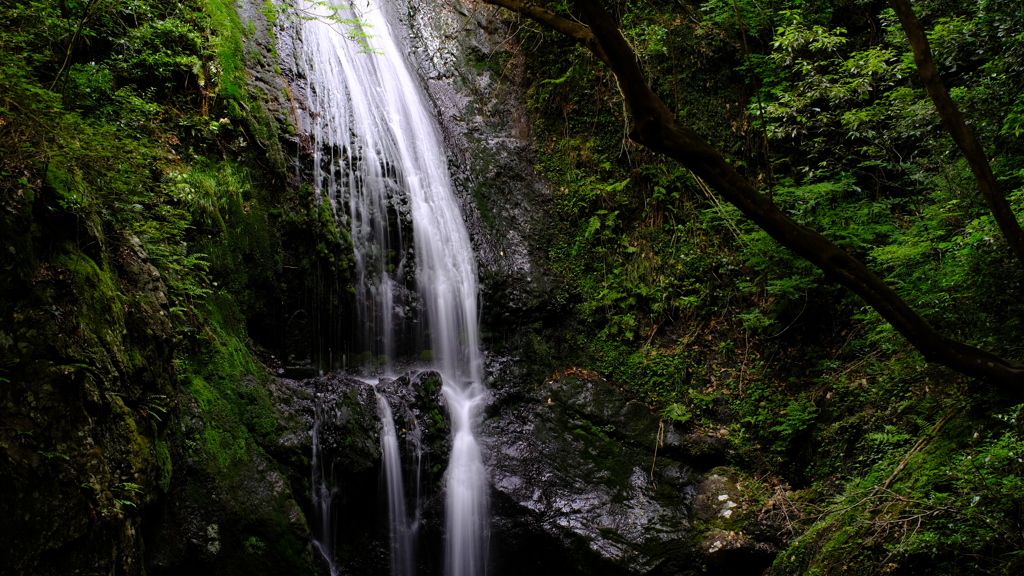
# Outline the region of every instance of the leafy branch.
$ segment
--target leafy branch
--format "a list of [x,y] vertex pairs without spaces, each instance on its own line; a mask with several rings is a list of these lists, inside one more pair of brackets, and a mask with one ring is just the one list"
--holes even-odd
[[275,22],[281,18],[295,22],[308,21],[320,21],[333,25],[345,37],[360,46],[359,53],[383,55],[383,52],[372,47],[368,41],[375,36],[365,31],[373,26],[359,17],[345,16],[346,12],[354,15],[354,9],[352,5],[338,3],[319,0],[306,1],[303,6],[283,4],[275,4],[268,0],[260,10],[270,22]]

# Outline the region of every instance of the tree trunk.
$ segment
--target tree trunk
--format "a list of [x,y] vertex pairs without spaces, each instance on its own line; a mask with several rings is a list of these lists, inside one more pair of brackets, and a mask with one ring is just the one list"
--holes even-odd
[[527,8],[536,6],[522,0],[483,0],[488,3],[511,9],[578,40],[612,69],[632,117],[631,139],[655,151],[675,159],[692,171],[781,244],[820,268],[832,279],[853,291],[882,316],[931,362],[940,364],[967,375],[991,379],[1002,391],[1017,397],[1024,396],[1024,365],[948,338],[937,332],[894,291],[858,260],[817,232],[799,224],[780,210],[736,171],[719,152],[689,127],[677,123],[675,116],[650,88],[638,64],[636,56],[599,0],[575,0],[575,5],[586,25],[564,18],[546,10],[543,19],[535,18]]
[[917,68],[927,91],[934,103],[945,127],[965,157],[990,210],[1016,258],[1024,266],[1024,233],[994,175],[987,157],[980,143],[971,129],[967,126],[959,109],[950,96],[937,70],[924,29],[914,12],[909,0],[889,0],[901,23],[912,48]]

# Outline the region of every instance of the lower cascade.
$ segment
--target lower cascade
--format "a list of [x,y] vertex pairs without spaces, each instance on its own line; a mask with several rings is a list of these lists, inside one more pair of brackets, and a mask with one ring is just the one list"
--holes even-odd
[[447,380],[444,389],[452,420],[453,443],[447,475],[447,540],[446,573],[452,576],[470,576],[484,574],[486,570],[486,528],[488,521],[487,482],[482,457],[473,432],[475,415],[483,395],[482,386],[476,383],[461,387],[447,385]]
[[[478,329],[476,260],[453,190],[438,126],[392,32],[388,6],[373,1],[330,14],[320,4],[309,2],[303,9],[318,17],[303,20],[301,47],[313,117],[314,177],[321,201],[330,203],[340,227],[348,226],[355,250],[357,282],[356,291],[359,358],[365,370],[372,365],[390,373],[397,357],[416,355],[443,378],[443,393],[451,420],[452,448],[445,478],[445,573],[451,576],[478,576],[486,573],[489,512],[487,475],[475,433],[479,412],[485,397]],[[407,576],[415,572],[415,522],[409,518],[403,485],[398,440],[388,399],[378,394],[390,523],[391,574]],[[330,495],[318,496],[322,516],[316,537],[333,573],[337,573],[331,553]],[[407,229],[412,228],[412,249],[407,248]],[[317,457],[314,465],[325,466]]]
[[389,515],[391,572],[392,576],[413,576],[415,561],[414,536],[414,527],[411,523],[407,513],[406,498],[403,484],[401,458],[397,434],[390,405],[385,395],[377,394],[382,426],[381,437]]

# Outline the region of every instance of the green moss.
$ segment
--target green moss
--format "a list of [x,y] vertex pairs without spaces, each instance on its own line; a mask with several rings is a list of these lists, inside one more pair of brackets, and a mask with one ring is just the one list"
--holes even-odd
[[169,492],[173,471],[173,465],[170,453],[169,445],[165,439],[156,434],[154,423],[154,445],[159,471],[158,485],[161,491],[165,494]]
[[207,10],[216,35],[212,43],[217,55],[220,72],[218,94],[224,97],[243,101],[246,97],[247,75],[245,67],[245,54],[242,40],[246,30],[239,18],[234,2],[222,0],[207,0]]
[[[0,378],[5,394],[25,394],[26,421],[34,421],[33,435],[14,439],[36,454],[66,455],[45,461],[49,480],[74,488],[88,479],[94,486],[68,498],[52,489],[33,506],[55,512],[67,529],[97,525],[89,549],[102,552],[114,533],[125,566],[95,565],[106,573],[142,565],[126,523],[162,493],[184,498],[193,485],[204,487],[192,500],[214,515],[234,514],[255,525],[244,528],[267,543],[265,562],[288,561],[273,573],[312,572],[301,527],[292,524],[297,506],[284,495],[258,514],[241,498],[243,481],[257,476],[253,462],[276,466],[263,450],[281,434],[265,384],[264,370],[254,359],[245,329],[254,316],[274,327],[283,292],[280,227],[322,226],[320,217],[303,198],[279,185],[284,160],[265,94],[249,92],[243,38],[251,30],[240,23],[233,1],[209,0],[170,5],[143,0],[117,10],[83,13],[84,5],[53,6],[43,3],[11,8],[0,52],[0,98],[7,103],[0,152],[4,205],[0,213],[0,321],[12,323],[0,332]],[[69,47],[50,42],[56,28],[82,31],[62,83],[51,77]],[[277,173],[251,149],[235,147],[243,132],[258,137]],[[38,530],[52,539],[30,552],[67,545],[60,534]],[[114,499],[131,500],[139,507],[117,511]],[[159,508],[145,509],[146,523],[157,521]],[[8,467],[3,477],[33,478]],[[295,282],[295,294],[316,282]],[[74,451],[87,437],[93,444]],[[287,214],[302,216],[284,224]],[[74,505],[65,523],[63,511]]]
[[212,297],[205,309],[210,322],[208,328],[209,347],[193,358],[183,363],[186,388],[199,406],[205,423],[201,433],[203,448],[213,468],[230,469],[247,459],[250,451],[259,449],[259,445],[274,441],[277,425],[273,404],[263,385],[268,378],[243,340],[244,325],[232,298],[222,294]]
[[102,326],[108,324],[123,325],[124,321],[123,295],[117,284],[116,277],[104,269],[75,245],[69,243],[64,246],[65,251],[55,256],[54,263],[68,271],[75,294],[83,298],[83,306],[79,309],[88,315],[86,319],[89,326]]

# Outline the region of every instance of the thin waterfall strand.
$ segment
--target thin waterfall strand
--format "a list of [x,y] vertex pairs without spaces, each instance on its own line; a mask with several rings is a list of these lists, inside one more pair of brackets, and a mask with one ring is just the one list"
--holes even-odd
[[314,538],[313,543],[316,550],[328,565],[331,576],[339,574],[335,565],[332,504],[334,495],[332,476],[325,468],[320,436],[320,428],[323,415],[319,395],[317,395],[314,410],[314,423],[312,435],[313,448],[312,471],[312,495],[315,519],[313,525]]
[[408,516],[402,476],[402,466],[397,433],[390,404],[385,396],[378,393],[377,396],[382,425],[381,438],[388,498],[390,541],[390,564],[392,576],[413,576],[415,562],[412,530]]

